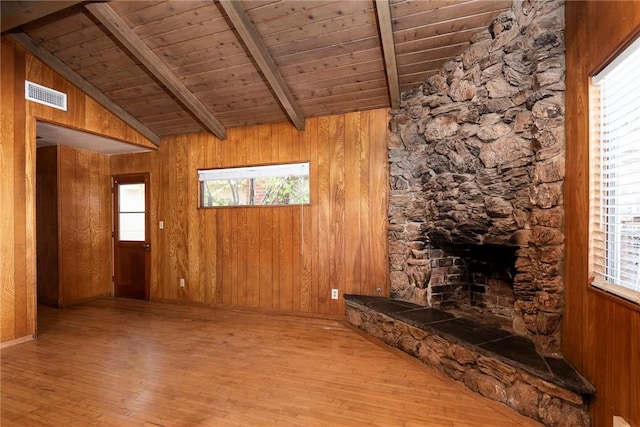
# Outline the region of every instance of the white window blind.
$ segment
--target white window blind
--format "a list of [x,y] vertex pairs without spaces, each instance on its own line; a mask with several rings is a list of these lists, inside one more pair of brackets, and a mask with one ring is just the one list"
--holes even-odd
[[590,223],[590,254],[593,285],[640,304],[640,39],[638,39],[604,69],[592,78],[591,103],[591,149],[590,162],[591,166]]
[[279,164],[271,165],[229,168],[198,170],[199,181],[234,179],[249,179],[271,177],[296,176],[304,176],[309,175],[309,162],[303,163]]

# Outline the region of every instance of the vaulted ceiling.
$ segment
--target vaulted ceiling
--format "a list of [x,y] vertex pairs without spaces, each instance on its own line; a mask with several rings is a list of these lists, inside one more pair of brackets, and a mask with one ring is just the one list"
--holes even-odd
[[2,31],[14,38],[31,52],[156,143],[165,135],[206,131],[223,138],[228,127],[289,120],[298,129],[304,128],[304,118],[385,107],[397,107],[401,92],[417,86],[448,60],[461,52],[474,34],[486,28],[492,19],[511,5],[511,1],[462,0],[391,0],[311,1],[273,0],[133,1],[115,0],[107,2],[49,1],[8,1],[2,0]]

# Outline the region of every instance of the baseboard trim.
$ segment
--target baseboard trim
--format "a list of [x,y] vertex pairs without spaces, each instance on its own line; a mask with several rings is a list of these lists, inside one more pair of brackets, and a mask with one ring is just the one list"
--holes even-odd
[[9,347],[29,341],[33,340],[35,338],[32,336],[27,336],[19,338],[0,343],[0,349],[3,349]]

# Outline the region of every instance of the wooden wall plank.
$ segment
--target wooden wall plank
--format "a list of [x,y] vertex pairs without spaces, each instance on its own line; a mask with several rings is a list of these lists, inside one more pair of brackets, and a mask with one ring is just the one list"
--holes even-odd
[[629,382],[629,400],[632,404],[630,410],[629,420],[640,420],[640,405],[632,403],[640,401],[640,375],[637,374],[640,370],[640,345],[639,341],[636,337],[640,337],[640,313],[636,312],[632,314],[630,328],[628,334],[628,338],[631,343],[630,359],[631,363],[628,371],[636,374],[632,375]]
[[260,308],[273,308],[273,295],[275,282],[273,280],[272,268],[273,256],[273,236],[274,232],[273,221],[273,210],[270,208],[260,209],[259,217],[260,229],[260,250],[259,255],[260,263],[259,267],[260,275],[259,283],[260,297]]
[[360,113],[350,113],[345,116],[345,141],[350,141],[345,146],[345,178],[344,182],[345,204],[345,217],[351,232],[345,242],[345,293],[359,294],[361,249],[360,242],[361,229],[360,200],[361,191],[360,184],[361,169],[360,161],[361,141],[362,133]]
[[15,65],[16,72],[14,86],[16,101],[14,113],[14,148],[13,152],[14,170],[14,205],[16,212],[14,219],[14,286],[13,293],[15,304],[14,324],[16,337],[26,336],[31,328],[27,326],[32,320],[27,317],[28,304],[32,306],[33,302],[28,302],[26,292],[27,286],[22,285],[28,283],[27,274],[35,274],[28,270],[31,266],[27,263],[28,245],[27,227],[33,225],[26,222],[28,205],[32,203],[28,194],[31,189],[28,182],[34,180],[30,170],[36,165],[27,164],[27,156],[32,151],[31,144],[27,148],[26,139],[26,119],[23,108],[18,108],[24,105],[22,94],[24,90],[24,73],[26,57],[21,53],[15,56]]
[[[96,207],[99,209],[100,205],[100,200],[90,193],[90,175],[89,171],[90,165],[90,153],[83,150],[71,150],[71,155],[75,157],[76,166],[75,170],[76,174],[75,180],[76,184],[74,194],[76,205],[76,222],[75,227],[78,247],[78,252],[72,256],[75,258],[76,268],[76,279],[75,283],[68,283],[63,289],[63,294],[71,285],[75,291],[75,301],[84,299],[85,292],[91,287],[91,235],[93,231],[90,228],[90,218],[91,210]],[[88,207],[85,201],[89,201]],[[70,301],[66,300],[65,304]]]
[[[25,218],[35,218],[31,221],[25,221],[26,240],[25,245],[25,263],[26,267],[24,288],[26,293],[25,303],[26,309],[24,313],[26,316],[26,329],[23,334],[27,336],[33,331],[33,335],[37,334],[37,290],[36,275],[37,271],[36,250],[36,228],[35,219],[36,211],[35,200],[36,196],[35,192],[36,182],[36,144],[25,144],[25,180],[26,184],[25,193]],[[36,141],[36,123],[25,117],[25,141]]]
[[318,156],[319,146],[319,119],[308,120],[307,133],[309,134],[310,166],[310,205],[308,209],[310,213],[310,228],[307,237],[310,255],[310,290],[309,311],[314,312],[320,311],[319,306],[320,266],[320,247],[317,238],[320,234],[320,180],[319,160]]
[[[345,155],[344,116],[331,116],[329,126],[329,138],[328,143],[330,147],[329,160],[329,204],[330,238],[329,242],[330,258],[330,281],[329,285],[330,289],[338,289],[339,295],[343,294],[345,290],[345,268],[344,264],[345,256]],[[343,299],[334,300],[330,299],[330,313],[335,314],[343,313],[345,309]]]
[[387,110],[373,110],[369,119],[370,155],[369,170],[370,178],[369,198],[370,202],[370,223],[369,230],[371,237],[370,255],[371,261],[370,269],[374,288],[381,287],[383,295],[387,295],[389,287],[389,276],[387,243],[388,241],[386,233],[378,233],[377,230],[386,230],[388,206],[388,170],[386,142],[380,143],[380,141],[386,141],[387,124],[389,119]]
[[360,150],[358,154],[359,168],[361,172],[359,179],[359,208],[361,213],[360,222],[361,231],[359,235],[361,251],[360,278],[358,289],[356,293],[360,294],[367,293],[367,291],[373,284],[371,273],[371,259],[369,255],[371,250],[371,243],[370,245],[371,234],[369,231],[371,226],[370,217],[371,215],[369,191],[370,173],[370,158],[369,156],[371,143],[370,136],[370,125],[369,114],[360,114],[360,121],[361,134],[360,143]]
[[58,188],[57,184],[58,168],[58,150],[57,146],[51,146],[38,148],[36,173],[37,187],[36,217],[37,223],[36,233],[38,237],[37,256],[37,292],[38,302],[54,306],[58,305],[58,265],[59,261],[58,254]]
[[[211,293],[212,289],[211,282],[211,267],[215,265],[210,262],[208,255],[211,249],[211,242],[215,240],[209,231],[208,223],[203,210],[198,210],[196,214],[197,227],[199,231],[196,237],[198,244],[196,249],[198,254],[196,258],[199,263],[197,282],[199,290],[199,300],[207,301],[212,299]],[[197,162],[196,167],[199,168],[199,165],[206,164],[209,151],[207,148],[209,144],[207,138],[200,138],[197,153]],[[195,203],[199,206],[200,201],[196,199],[200,197],[200,182],[194,182],[195,189],[194,190]]]
[[[175,141],[175,164],[170,166],[174,180],[173,180],[177,193],[175,196],[175,203],[170,203],[170,209],[173,213],[172,222],[172,235],[174,245],[173,251],[170,255],[170,262],[172,262],[171,257],[175,258],[175,268],[172,277],[173,281],[169,281],[169,295],[177,293],[179,299],[188,300],[189,296],[189,290],[191,286],[198,286],[188,282],[188,258],[189,254],[188,215],[187,205],[188,201],[188,196],[187,191],[189,183],[190,175],[188,167],[188,157],[190,140],[185,136],[179,136]],[[185,287],[180,289],[179,285],[180,278],[185,280]],[[170,291],[173,287],[176,291]]]
[[14,160],[14,155],[16,148],[14,141],[15,137],[14,114],[5,114],[9,111],[24,110],[24,106],[15,95],[16,68],[15,63],[15,52],[13,44],[2,38],[1,50],[2,72],[0,75],[2,106],[3,113],[0,117],[1,130],[0,135],[0,195],[4,207],[0,210],[0,230],[3,236],[0,240],[0,266],[3,272],[0,277],[1,285],[0,293],[2,302],[0,310],[0,338],[2,342],[18,338],[15,332],[15,303],[14,292],[16,283],[15,276],[14,252],[15,236],[14,224],[17,213],[15,208],[8,208],[15,206],[14,195],[15,170],[17,166]]
[[622,1],[600,2],[579,1],[566,3],[566,27],[565,34],[567,73],[566,83],[568,96],[566,102],[566,165],[564,198],[566,247],[565,264],[565,311],[563,321],[562,352],[595,386],[598,392],[591,406],[594,426],[611,427],[613,415],[621,416],[632,425],[640,425],[640,366],[640,310],[638,306],[590,287],[588,259],[589,177],[589,112],[588,89],[590,73],[596,72],[623,46],[640,33],[640,3]]
[[[189,285],[187,291],[189,300],[203,300],[202,289],[204,284],[200,282],[200,270],[199,245],[200,247],[199,237],[201,233],[198,217],[198,211],[193,209],[188,209],[186,218],[187,236],[187,253],[185,277],[186,281]],[[200,134],[196,140],[187,142],[195,147],[187,150],[187,167],[185,171],[186,190],[185,195],[185,200],[188,206],[198,206],[198,183],[197,178],[198,158],[203,147],[204,135]]]
[[[586,363],[582,349],[583,343],[587,338],[584,334],[586,330],[587,296],[583,289],[586,285],[588,274],[588,239],[588,192],[568,191],[580,185],[587,185],[588,180],[589,162],[588,151],[582,149],[581,144],[571,144],[571,135],[577,140],[588,142],[588,109],[576,108],[576,120],[566,120],[567,141],[566,146],[566,158],[574,161],[566,161],[565,182],[566,188],[564,196],[565,213],[576,217],[567,219],[568,232],[573,223],[574,230],[566,235],[565,243],[566,271],[572,271],[572,277],[566,279],[565,290],[565,307],[563,329],[562,352],[574,363],[577,368],[584,372]],[[580,104],[585,105],[588,101],[588,89],[584,83],[588,77],[586,68],[578,63],[578,49],[587,50],[586,27],[577,23],[583,19],[581,10],[567,6],[565,12],[567,22],[566,45],[573,48],[566,53],[567,73],[571,72],[572,78],[566,80],[566,91],[581,100]],[[574,103],[567,101],[567,112],[571,109]],[[563,337],[576,337],[568,339]]]
[[64,206],[60,224],[60,242],[61,246],[60,255],[60,266],[61,272],[60,277],[61,295],[60,304],[64,305],[66,301],[73,301],[77,300],[76,289],[77,291],[78,275],[77,271],[78,265],[74,257],[79,251],[78,241],[76,232],[77,220],[77,206],[78,201],[75,196],[76,192],[76,165],[74,153],[74,149],[67,146],[59,146],[59,191],[60,197],[59,202],[61,207]]
[[112,295],[113,291],[113,283],[111,279],[113,271],[112,240],[111,236],[112,226],[112,209],[110,163],[109,157],[105,156],[98,156],[99,160],[100,182],[94,185],[95,191],[99,192],[101,196],[101,201],[103,208],[96,217],[98,222],[91,225],[92,230],[99,229],[99,238],[95,240],[94,252],[92,252],[92,264],[97,264],[101,266],[99,273],[103,281],[101,288],[106,295]]
[[607,379],[612,385],[611,395],[615,401],[615,405],[617,413],[612,415],[625,414],[625,419],[630,419],[631,412],[631,408],[640,404],[639,400],[633,401],[630,400],[631,388],[620,393],[616,393],[615,385],[626,383],[631,375],[633,378],[633,372],[631,369],[631,359],[632,347],[640,338],[640,336],[633,337],[630,333],[632,329],[631,320],[634,313],[624,306],[612,304],[611,316],[613,321],[618,326],[608,335],[608,348],[615,349],[615,354],[612,352],[607,354],[608,359],[615,358],[618,365],[629,368],[628,370],[611,368],[611,377]]
[[[318,119],[317,142],[317,173],[318,197],[316,202],[318,205],[318,230],[316,236],[331,236],[331,230],[330,209],[331,205],[330,172],[330,148],[332,144],[330,134],[330,117],[322,117]],[[315,271],[318,276],[318,311],[327,313],[330,312],[331,273],[330,266],[333,254],[331,254],[330,239],[325,238],[317,240],[318,250],[318,263]]]

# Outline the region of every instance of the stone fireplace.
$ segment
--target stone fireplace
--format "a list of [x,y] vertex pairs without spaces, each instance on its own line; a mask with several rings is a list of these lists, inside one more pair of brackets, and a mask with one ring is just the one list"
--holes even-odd
[[560,0],[516,1],[511,10],[497,17],[488,29],[477,34],[463,54],[445,65],[415,90],[403,93],[401,107],[392,112],[388,141],[390,170],[389,237],[391,297],[421,305],[470,311],[492,322],[500,322],[517,334],[531,338],[541,354],[554,354],[560,352],[560,333],[564,295],[562,268],[564,249],[562,191],[564,175],[564,6]]

